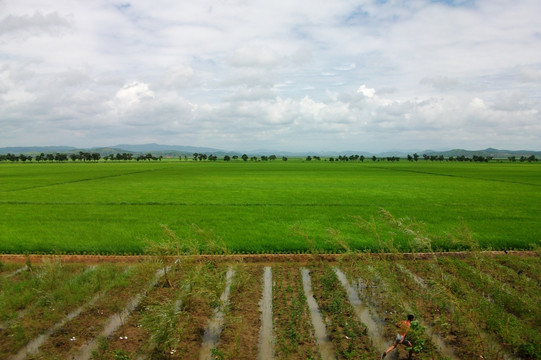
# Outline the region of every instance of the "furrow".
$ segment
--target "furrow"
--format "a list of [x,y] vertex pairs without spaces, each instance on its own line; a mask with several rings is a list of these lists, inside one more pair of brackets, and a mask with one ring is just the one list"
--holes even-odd
[[274,342],[272,314],[272,272],[270,267],[265,267],[263,277],[263,295],[260,303],[261,317],[261,325],[259,337],[259,347],[258,360],[270,360],[274,359],[274,353],[273,344]]
[[350,302],[358,319],[366,326],[369,335],[375,348],[380,352],[385,351],[385,340],[381,334],[381,330],[377,323],[370,313],[369,308],[363,304],[354,288],[351,285],[345,274],[339,269],[335,267],[334,270],[342,286],[347,293]]
[[[87,360],[91,358],[93,352],[98,345],[98,342],[100,338],[109,336],[118,330],[122,324],[124,320],[128,318],[133,311],[140,303],[143,299],[147,290],[145,290],[134,297],[119,314],[115,314],[110,317],[100,334],[81,348],[78,353],[74,358],[76,360]],[[156,285],[160,278],[164,276],[164,269],[159,269],[156,273],[154,278],[147,288],[150,289]]]
[[36,354],[43,343],[48,340],[53,333],[58,330],[68,322],[75,318],[82,312],[94,304],[102,297],[103,297],[104,293],[103,292],[95,295],[90,301],[76,309],[67,315],[59,322],[45,332],[46,333],[41,334],[32,340],[23,348],[15,355],[10,358],[10,360],[21,360],[25,359],[29,355]]
[[309,271],[307,268],[301,268],[303,287],[309,308],[316,339],[320,352],[322,360],[335,360],[335,352],[334,347],[327,334],[326,327],[313,293]]
[[229,299],[230,289],[235,271],[231,268],[229,268],[226,274],[226,286],[220,298],[220,306],[215,309],[212,317],[209,321],[205,330],[201,347],[199,359],[202,360],[212,360],[212,351],[216,346],[223,328],[224,318],[224,312],[228,305]]

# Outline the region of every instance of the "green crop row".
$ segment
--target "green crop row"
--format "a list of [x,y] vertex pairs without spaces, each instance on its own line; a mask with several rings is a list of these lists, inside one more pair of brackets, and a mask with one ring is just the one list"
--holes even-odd
[[[345,248],[336,244],[336,233],[348,249],[375,252],[382,250],[381,242],[391,242],[393,247],[401,251],[412,250],[407,235],[397,233],[378,215],[383,208],[397,218],[409,218],[423,224],[435,248],[445,250],[461,249],[465,246],[448,240],[467,227],[472,237],[482,248],[505,249],[524,249],[539,246],[541,239],[539,224],[541,197],[541,167],[536,164],[396,163],[372,163],[286,162],[210,163],[182,162],[78,164],[74,163],[30,165],[1,163],[0,169],[0,253],[142,253],[149,242],[155,242],[163,238],[162,225],[166,225],[182,239],[192,239],[200,228],[222,239],[227,251],[239,253],[337,252]],[[365,228],[359,218],[372,223],[378,228],[380,240]]]

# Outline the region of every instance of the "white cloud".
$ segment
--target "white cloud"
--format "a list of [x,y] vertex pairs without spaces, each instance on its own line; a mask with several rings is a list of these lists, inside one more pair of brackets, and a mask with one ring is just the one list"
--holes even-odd
[[0,20],[0,39],[10,39],[8,38],[22,39],[33,36],[48,35],[58,36],[66,33],[71,27],[71,21],[67,18],[62,16],[55,12],[51,13],[45,15],[37,11],[30,15],[9,15]]
[[370,98],[374,97],[375,93],[375,89],[371,88],[367,88],[364,84],[356,91],[364,96]]
[[539,1],[531,0],[510,3],[484,0],[451,4],[427,1],[275,1],[218,1],[178,2],[162,0],[154,2],[135,0],[122,6],[105,0],[78,2],[63,0],[21,1],[6,0],[1,3],[0,28],[0,144],[62,144],[80,146],[110,145],[121,142],[166,142],[241,149],[260,148],[339,150],[361,148],[373,151],[401,148],[445,146],[479,148],[483,146],[538,148],[541,141],[541,57]]
[[133,106],[141,104],[143,102],[154,98],[154,94],[149,88],[148,84],[135,82],[125,85],[125,86],[116,93],[115,97],[118,105],[121,109],[125,108],[129,108]]

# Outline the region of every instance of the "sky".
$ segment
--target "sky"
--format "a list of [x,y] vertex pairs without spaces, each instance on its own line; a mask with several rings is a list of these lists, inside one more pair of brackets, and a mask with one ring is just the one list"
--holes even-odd
[[409,151],[487,148],[541,150],[541,0],[504,1],[500,0],[431,1],[427,0],[196,0],[123,0],[118,2],[103,0],[0,0],[0,146],[72,146],[85,148],[114,145],[156,143],[174,145],[201,146],[240,151],[271,149],[287,151]]

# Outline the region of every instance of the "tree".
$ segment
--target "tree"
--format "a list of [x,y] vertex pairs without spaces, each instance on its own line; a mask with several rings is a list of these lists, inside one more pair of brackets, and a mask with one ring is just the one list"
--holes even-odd
[[414,153],[413,155],[413,159],[416,163],[418,161],[419,157],[420,156],[416,153]]
[[244,154],[241,156],[242,160],[246,162],[248,160],[248,156],[245,154]]
[[59,162],[66,161],[68,160],[68,156],[66,154],[62,154],[58,153],[56,155],[55,153],[55,158],[53,158],[57,161],[61,161]]
[[282,159],[283,161],[287,161],[289,159],[287,157],[283,156]]
[[376,156],[372,156],[372,160],[374,163],[377,159],[377,157]]
[[364,162],[365,158],[362,154],[359,159],[360,159],[361,162]]
[[224,157],[224,161],[228,161],[227,162],[231,160],[230,156],[229,155],[225,155]]
[[312,159],[312,157],[311,156],[307,156],[306,159],[306,161],[311,161]]
[[274,161],[272,160],[276,160],[277,157],[275,156],[277,155],[272,154],[274,155],[270,155],[269,158],[269,160]]

